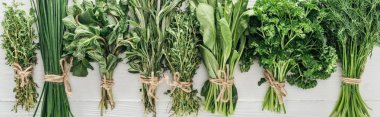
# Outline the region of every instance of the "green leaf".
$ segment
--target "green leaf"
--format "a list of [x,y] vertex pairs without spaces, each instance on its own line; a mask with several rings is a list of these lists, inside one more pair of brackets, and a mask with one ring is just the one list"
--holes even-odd
[[111,54],[107,56],[107,70],[110,71],[114,71],[115,67],[116,68],[118,61],[118,60],[117,56]]
[[223,54],[222,55],[223,60],[223,64],[225,64],[230,56],[230,55],[232,48],[232,34],[228,23],[225,18],[223,18],[218,21],[218,22],[220,29],[222,37],[222,39],[223,40],[219,41],[222,48],[221,47]]
[[206,67],[208,71],[209,77],[214,78],[216,78],[217,74],[217,71],[219,66],[215,57],[210,50],[205,47],[206,46],[201,45],[199,46],[202,56],[203,56],[203,60]]
[[96,21],[95,16],[93,12],[89,10],[85,11],[84,13],[80,14],[78,19],[80,23],[85,25],[92,24],[93,24],[93,25],[97,23],[97,19]]
[[63,19],[62,20],[65,25],[68,29],[74,29],[78,26],[73,16],[71,15],[68,16]]
[[[214,12],[214,8],[208,4],[200,3],[197,8],[196,11],[196,15],[198,20],[200,24],[200,30],[202,34],[203,40],[204,45],[212,51],[215,50],[216,46],[216,34],[215,23]],[[214,53],[213,51],[212,53]]]
[[86,77],[88,74],[88,70],[86,69],[90,69],[93,70],[93,68],[87,60],[85,59],[80,60],[74,59],[72,67],[70,71],[71,71],[74,76],[82,77]]
[[92,31],[91,33],[90,28],[84,25],[82,25],[78,26],[75,30],[75,37],[73,38],[78,39],[80,39],[82,37],[91,37],[96,36]]
[[239,41],[237,40],[241,39],[242,36],[246,36],[244,34],[248,26],[249,20],[250,17],[254,15],[254,11],[252,10],[248,10],[244,12],[243,12],[239,19],[240,19],[236,27],[235,34],[233,35],[236,35],[234,41]]

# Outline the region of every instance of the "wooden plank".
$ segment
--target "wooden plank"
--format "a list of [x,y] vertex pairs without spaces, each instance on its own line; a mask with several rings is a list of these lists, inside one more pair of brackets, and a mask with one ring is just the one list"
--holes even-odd
[[[333,101],[286,101],[287,107],[287,114],[279,114],[263,111],[261,111],[261,102],[253,101],[239,101],[238,106],[236,112],[234,116],[237,117],[279,117],[277,116],[286,117],[305,117],[303,116],[312,117],[327,117],[332,109],[335,102]],[[144,115],[142,106],[140,102],[132,101],[117,101],[116,109],[112,110],[108,110],[105,115],[105,117],[118,117],[122,116],[133,117],[141,117]],[[97,117],[101,115],[98,109],[98,103],[95,101],[72,101],[71,107],[75,116],[80,117]],[[4,105],[0,110],[0,116],[25,117],[29,117],[34,113],[28,113],[24,111],[20,111],[17,114],[10,111],[12,107],[13,102],[0,102],[0,105]],[[158,115],[156,116],[163,117],[167,117],[170,115],[168,107],[169,102],[163,101],[159,101],[157,109]],[[380,111],[373,111],[376,110],[380,110],[380,101],[367,101],[369,105],[373,110],[371,113],[373,117],[377,117],[380,116]],[[221,115],[217,115],[206,112],[200,112],[198,117],[222,117]]]

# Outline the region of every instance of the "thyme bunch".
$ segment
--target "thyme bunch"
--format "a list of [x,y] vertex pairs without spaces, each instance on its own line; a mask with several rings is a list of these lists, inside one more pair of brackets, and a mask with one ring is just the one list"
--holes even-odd
[[193,89],[192,88],[192,79],[196,73],[196,71],[199,65],[200,61],[199,51],[197,45],[199,40],[197,36],[197,24],[195,16],[190,10],[189,6],[185,11],[181,11],[179,8],[173,16],[171,26],[167,30],[169,34],[167,42],[168,45],[165,54],[167,66],[168,66],[174,79],[178,84],[174,85],[173,89],[167,92],[172,99],[172,103],[171,110],[175,115],[180,116],[188,116],[192,115],[197,114],[200,108],[200,97],[197,96],[198,91]]
[[37,102],[38,94],[36,89],[38,86],[34,81],[32,76],[33,74],[33,66],[37,63],[36,59],[36,52],[37,46],[34,42],[36,38],[35,30],[31,27],[35,21],[35,16],[28,14],[24,11],[18,7],[24,5],[19,2],[12,2],[11,4],[3,3],[5,9],[4,19],[1,24],[5,32],[1,35],[2,39],[2,48],[5,50],[6,54],[7,65],[13,66],[15,70],[15,81],[16,85],[13,91],[15,94],[16,102],[13,108],[13,111],[17,112],[19,106],[27,111],[29,111],[34,108]]

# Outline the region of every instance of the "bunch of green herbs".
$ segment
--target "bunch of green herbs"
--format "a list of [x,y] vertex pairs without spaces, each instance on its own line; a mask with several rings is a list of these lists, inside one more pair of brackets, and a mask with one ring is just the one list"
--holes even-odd
[[[200,60],[199,52],[197,44],[199,40],[197,34],[197,24],[195,16],[190,10],[190,7],[186,7],[188,8],[184,11],[178,8],[176,12],[172,17],[172,22],[167,30],[169,34],[167,42],[168,45],[165,53],[166,61],[167,65],[171,72],[173,78],[179,78],[173,80],[179,80],[173,82],[188,83],[192,83],[192,79],[196,73],[196,71],[199,66]],[[168,93],[172,99],[171,111],[172,111],[174,115],[181,116],[185,116],[196,115],[200,108],[200,103],[201,99],[197,96],[198,90],[193,90],[192,85],[190,86],[181,87],[187,89],[182,89],[179,87],[174,86],[173,89],[168,91]]]
[[[36,0],[32,2],[35,10],[35,14],[37,18],[37,25],[39,41],[39,45],[41,52],[45,75],[55,75],[60,76],[64,75],[60,61],[63,53],[62,51],[63,47],[63,35],[65,29],[62,20],[66,15],[66,11],[68,2],[67,0]],[[64,83],[60,82],[51,82],[45,81],[38,106],[42,101],[42,106],[40,116],[43,117],[68,117],[73,116],[71,112]],[[38,108],[37,108],[34,114],[34,116],[36,115]]]
[[[157,80],[152,78],[157,78],[162,79],[163,73],[164,48],[169,35],[166,29],[168,29],[170,25],[172,17],[170,16],[174,13],[174,9],[184,0],[129,0],[131,20],[127,21],[133,26],[129,37],[137,41],[133,43],[133,47],[129,48],[126,54],[126,58],[130,66],[129,72],[136,73],[140,73],[140,79]],[[156,99],[151,95],[155,95],[156,91],[157,84],[152,84],[142,83],[142,87],[140,91],[142,92],[142,101],[144,105],[145,109],[145,113],[153,113],[153,116],[156,116]],[[150,89],[153,87],[154,92]]]
[[[205,110],[214,113],[218,113],[227,116],[233,114],[235,110],[238,97],[236,88],[233,82],[234,76],[234,72],[243,51],[246,42],[245,35],[246,29],[248,26],[248,20],[253,11],[247,9],[248,0],[196,0],[192,1],[192,5],[196,7],[196,16],[200,26],[200,30],[203,40],[199,48],[205,65],[207,69],[209,78],[205,83],[200,94],[205,98]],[[218,83],[210,82],[218,80]]]
[[[34,108],[37,102],[38,94],[36,89],[37,85],[34,81],[32,75],[33,66],[37,63],[35,50],[37,49],[37,45],[33,42],[36,38],[35,30],[31,27],[35,21],[34,15],[28,15],[23,9],[18,8],[24,4],[17,2],[13,2],[10,4],[3,3],[5,10],[4,19],[1,24],[4,30],[3,34],[1,35],[2,39],[2,48],[6,51],[6,56],[7,64],[11,66],[18,65],[21,67],[21,70],[28,72],[27,79],[20,79],[24,76],[15,76],[15,81],[16,85],[13,91],[15,94],[16,102],[13,109],[16,113],[19,106],[28,111]],[[16,70],[15,73],[20,72]]]
[[[380,0],[324,0],[322,7],[327,9],[329,14],[325,21],[324,21],[327,32],[327,36],[333,45],[335,47],[342,66],[342,77],[347,78],[360,79],[363,73],[367,59],[371,54],[374,47],[379,41],[380,37]],[[339,99],[333,111],[330,116],[333,117],[369,117],[369,108],[361,96],[359,89],[359,84],[353,84],[342,82]]]
[[[281,85],[279,89],[274,86],[269,87],[263,101],[262,109],[280,113],[286,113],[285,105],[282,99],[286,94],[284,87],[285,80],[291,85],[293,85],[305,89],[309,89],[315,87],[319,79],[326,79],[335,71],[337,58],[338,58],[333,47],[327,45],[327,40],[324,34],[324,30],[320,24],[322,20],[326,15],[326,12],[318,8],[319,1],[317,0],[302,1],[278,0],[257,0],[254,9],[255,14],[251,19],[250,35],[248,37],[247,46],[240,66],[242,71],[248,71],[250,66],[253,62],[254,58],[258,58],[261,66],[265,69],[267,74],[271,74],[275,83],[269,85]],[[259,85],[267,80],[263,78],[259,81]]]
[[87,76],[88,72],[87,69],[94,69],[88,62],[97,62],[99,65],[100,75],[102,83],[101,92],[101,99],[99,105],[102,116],[104,109],[109,109],[108,104],[113,109],[115,105],[112,92],[113,76],[114,71],[117,65],[121,60],[118,56],[125,51],[128,46],[132,43],[133,39],[127,39],[127,35],[129,27],[127,20],[127,2],[112,0],[85,0],[81,2],[77,0],[74,0],[74,5],[68,8],[68,16],[63,19],[63,22],[67,29],[64,35],[64,51],[67,56],[73,57],[73,65],[70,71],[76,76]]

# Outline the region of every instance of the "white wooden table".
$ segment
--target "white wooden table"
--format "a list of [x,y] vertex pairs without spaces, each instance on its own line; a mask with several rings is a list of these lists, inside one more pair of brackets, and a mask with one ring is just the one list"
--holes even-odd
[[[236,72],[236,86],[238,90],[239,99],[236,111],[234,116],[239,117],[275,117],[279,116],[298,117],[327,117],[333,108],[338,97],[340,88],[340,81],[341,71],[339,67],[336,73],[332,74],[332,78],[322,81],[318,81],[319,85],[313,89],[307,90],[303,90],[289,85],[285,86],[289,94],[285,99],[288,114],[284,115],[261,111],[261,103],[268,86],[264,85],[259,87],[257,83],[262,76],[263,69],[256,63],[248,73],[240,73],[239,68]],[[125,62],[119,64],[114,74],[115,83],[114,90],[114,97],[116,101],[116,108],[111,111],[107,111],[105,117],[140,117],[144,116],[143,107],[140,101],[140,97],[139,89],[141,85],[138,80],[138,74],[131,74],[127,72],[128,66]],[[88,77],[84,78],[74,77],[70,77],[70,81],[74,92],[70,99],[71,108],[74,114],[78,117],[95,117],[100,116],[100,112],[98,108],[98,104],[100,93],[100,80],[98,70],[96,64],[92,64],[96,70],[91,71]],[[375,47],[371,60],[369,58],[363,77],[363,81],[360,89],[363,97],[367,103],[372,109],[371,113],[373,117],[380,117],[380,92],[376,89],[380,89],[380,47]],[[0,74],[1,78],[0,91],[0,117],[30,117],[34,113],[29,113],[24,111],[20,111],[16,114],[11,111],[15,100],[14,95],[12,91],[15,84],[13,78],[14,74],[12,69],[5,64],[5,52],[0,48]],[[168,117],[169,103],[170,99],[168,95],[162,94],[170,87],[162,85],[157,89],[159,100],[157,106],[158,117]],[[194,84],[196,89],[200,90],[204,82],[208,78],[205,69],[202,64],[194,79]],[[35,68],[34,77],[39,86],[42,87],[43,83],[42,79],[43,73],[42,60],[38,59],[38,64]],[[200,112],[199,117],[221,116],[211,114],[206,112]],[[29,0],[17,0],[26,3],[25,9],[30,8]],[[4,8],[0,6],[0,21],[2,21]],[[0,2],[10,2],[13,0],[1,0]],[[0,27],[0,35],[3,31]],[[252,6],[253,1],[249,2]],[[37,56],[40,58],[39,51]],[[40,93],[42,88],[39,88]]]

